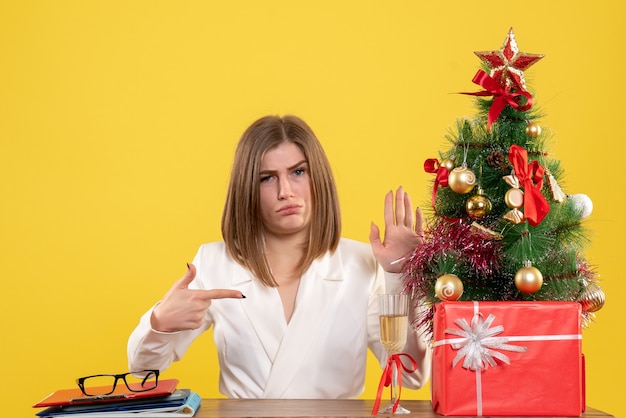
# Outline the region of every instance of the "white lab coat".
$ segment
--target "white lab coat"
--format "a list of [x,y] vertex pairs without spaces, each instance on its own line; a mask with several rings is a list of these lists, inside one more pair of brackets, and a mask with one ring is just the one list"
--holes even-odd
[[[399,293],[402,286],[400,275],[385,274],[374,258],[369,245],[342,238],[336,252],[315,261],[301,279],[291,320],[287,324],[277,289],[263,285],[228,255],[223,242],[202,245],[194,259],[197,275],[190,287],[204,289],[227,288],[241,290],[246,299],[213,299],[207,312],[205,324],[196,330],[173,333],[162,333],[151,330],[149,310],[128,339],[129,370],[156,369],[164,370],[174,361],[178,361],[195,338],[212,326],[220,368],[220,392],[229,398],[354,398],[363,393],[367,347],[371,349],[383,366],[387,358],[380,341],[377,294],[385,292],[385,280],[388,293]],[[411,328],[406,350],[418,363],[418,372],[403,376],[403,387],[419,388],[430,375],[430,356],[428,344]]]

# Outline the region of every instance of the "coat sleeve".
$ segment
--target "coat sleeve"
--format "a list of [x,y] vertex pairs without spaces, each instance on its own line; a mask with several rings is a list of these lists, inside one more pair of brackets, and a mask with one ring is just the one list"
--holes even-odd
[[[382,367],[384,368],[388,357],[380,341],[380,325],[378,315],[378,307],[377,294],[386,292],[392,294],[401,293],[403,287],[402,278],[402,274],[398,274],[383,272],[382,267],[378,266],[375,283],[370,296],[370,305],[368,311],[368,321],[369,345],[370,349],[377,358]],[[403,386],[412,389],[418,389],[425,385],[430,376],[431,370],[431,348],[430,343],[414,328],[413,324],[421,308],[418,307],[410,311],[407,339],[407,343],[403,352],[410,355],[417,362],[417,370],[410,374],[404,371],[402,378]]]
[[128,363],[129,371],[137,371],[153,369],[157,369],[162,372],[168,368],[172,362],[180,360],[187,349],[194,340],[211,326],[211,322],[208,311],[206,319],[201,327],[193,330],[174,332],[160,332],[152,329],[150,322],[153,307],[141,317],[138,325],[130,335],[127,346]]

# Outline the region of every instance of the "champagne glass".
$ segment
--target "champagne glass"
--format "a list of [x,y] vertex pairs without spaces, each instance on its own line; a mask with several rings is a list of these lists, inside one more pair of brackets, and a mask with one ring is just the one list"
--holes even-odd
[[[405,294],[378,294],[381,343],[389,356],[401,353],[405,346],[407,341],[408,325],[409,299],[409,295]],[[394,412],[393,407],[399,400],[398,373],[398,368],[392,365],[391,389],[391,401],[389,405],[380,411],[380,413],[395,414],[407,414],[411,412],[398,404]]]

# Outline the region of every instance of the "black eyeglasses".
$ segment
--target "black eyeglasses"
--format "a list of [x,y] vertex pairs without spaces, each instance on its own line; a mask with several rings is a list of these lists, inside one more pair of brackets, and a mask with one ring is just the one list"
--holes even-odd
[[87,396],[96,396],[112,394],[115,390],[118,380],[122,380],[130,392],[144,392],[157,388],[158,382],[159,370],[142,370],[119,374],[101,374],[83,377],[77,379],[77,383],[83,394]]

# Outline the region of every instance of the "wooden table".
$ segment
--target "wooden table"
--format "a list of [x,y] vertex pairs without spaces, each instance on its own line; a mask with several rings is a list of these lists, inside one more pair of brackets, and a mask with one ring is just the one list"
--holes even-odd
[[[231,417],[280,417],[284,418],[297,417],[322,417],[331,418],[335,417],[352,418],[360,417],[370,418],[374,400],[280,400],[258,399],[204,399],[199,410],[194,418]],[[433,412],[430,401],[422,400],[405,400],[400,403],[412,413],[408,415],[397,415],[401,417],[442,418]],[[582,417],[611,417],[611,415],[588,407]],[[384,417],[389,415],[379,415]]]

